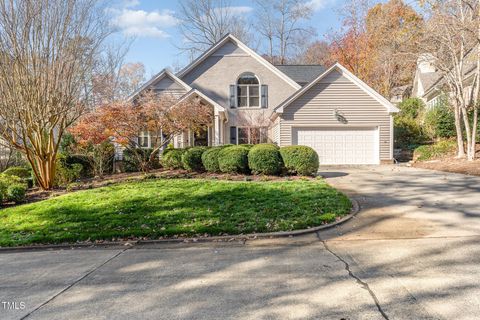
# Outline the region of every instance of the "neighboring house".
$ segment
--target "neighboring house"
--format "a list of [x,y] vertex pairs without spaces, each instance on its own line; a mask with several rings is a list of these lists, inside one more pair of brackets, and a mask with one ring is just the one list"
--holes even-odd
[[[417,68],[414,79],[412,93],[412,97],[416,97],[422,99],[428,108],[432,108],[442,103],[449,93],[449,90],[445,82],[444,74],[435,67],[434,57],[429,54],[421,54],[417,61]],[[463,69],[465,89],[465,95],[468,96],[472,89],[472,84],[475,73],[476,64],[468,57],[475,53],[473,49],[466,55],[465,64]]]
[[[214,122],[201,133],[186,132],[174,138],[174,147],[183,147],[199,145],[250,144],[269,142],[282,146],[295,145],[309,145],[318,152],[321,164],[378,164],[382,162],[393,162],[393,127],[392,114],[399,111],[396,107],[338,63],[326,69],[322,66],[284,65],[275,67],[232,35],[227,35],[181,71],[175,74],[166,69],[155,76],[132,95],[131,99],[135,99],[142,91],[152,89],[160,93],[168,93],[176,95],[181,100],[196,96],[214,109]],[[143,136],[144,146],[148,147],[148,133]]]

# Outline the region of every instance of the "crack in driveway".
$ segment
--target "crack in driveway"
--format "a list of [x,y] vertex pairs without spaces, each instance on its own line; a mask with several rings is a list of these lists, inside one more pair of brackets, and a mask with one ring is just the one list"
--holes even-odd
[[59,296],[64,293],[70,289],[78,283],[90,275],[97,270],[116,258],[130,248],[126,248],[115,254],[106,260],[102,263],[92,269],[74,281],[66,287],[42,303],[24,316],[19,319],[23,320],[28,318],[34,313],[55,299]]
[[334,256],[345,265],[345,269],[348,273],[348,275],[356,281],[361,287],[367,291],[374,301],[375,304],[378,310],[384,319],[389,320],[389,318],[381,306],[379,301],[377,297],[373,291],[370,287],[368,283],[362,280],[351,271],[349,263],[329,248],[329,247],[326,242],[320,237],[319,232],[316,232],[317,237],[319,240],[323,245],[328,252]]

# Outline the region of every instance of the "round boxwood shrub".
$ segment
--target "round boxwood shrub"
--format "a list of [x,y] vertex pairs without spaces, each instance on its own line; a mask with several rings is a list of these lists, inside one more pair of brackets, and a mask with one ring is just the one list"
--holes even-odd
[[282,169],[283,164],[279,149],[276,145],[272,144],[258,144],[251,148],[248,154],[248,161],[249,167],[254,174],[259,174],[274,175],[279,173]]
[[182,156],[185,151],[185,149],[167,149],[170,150],[166,153],[162,154],[161,163],[163,167],[170,169],[183,169]]
[[31,177],[31,172],[29,169],[22,167],[10,167],[3,171],[3,173],[7,175],[14,176],[21,178],[26,179]]
[[280,153],[286,169],[291,173],[295,173],[301,175],[314,175],[317,173],[319,166],[319,161],[318,154],[311,148],[307,146],[288,146],[280,148]]
[[202,155],[202,162],[203,166],[207,172],[211,172],[215,173],[220,172],[219,162],[218,159],[220,151],[226,147],[224,146],[219,146],[208,149]]
[[248,164],[248,156],[249,148],[239,145],[234,145],[222,149],[219,153],[218,158],[219,168],[221,172],[228,173],[248,173],[249,169]]
[[24,184],[13,184],[9,186],[8,185],[6,192],[6,198],[8,201],[12,201],[16,203],[19,203],[24,201],[26,196],[26,192],[27,188]]
[[190,171],[194,171],[201,172],[205,170],[204,166],[202,162],[202,156],[204,152],[208,149],[208,147],[200,146],[196,147],[194,147],[190,148],[183,153],[182,158],[182,163],[184,168]]
[[0,204],[4,200],[18,202],[24,201],[27,188],[27,184],[23,182],[21,178],[15,176],[2,173],[0,175]]

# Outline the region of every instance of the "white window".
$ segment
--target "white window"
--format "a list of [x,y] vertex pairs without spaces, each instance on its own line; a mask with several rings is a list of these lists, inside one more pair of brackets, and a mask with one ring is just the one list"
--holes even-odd
[[237,106],[241,108],[242,107],[260,107],[260,86],[258,78],[254,74],[250,73],[245,73],[240,76],[237,81]]
[[265,127],[238,127],[237,130],[237,144],[253,144],[266,143],[267,141],[267,128]]
[[157,147],[163,142],[162,135],[161,133],[157,134],[155,134],[151,132],[145,131],[141,131],[138,137],[138,146],[141,148],[152,148]]
[[149,132],[142,131],[138,137],[138,146],[142,148],[149,148],[150,144],[150,137]]

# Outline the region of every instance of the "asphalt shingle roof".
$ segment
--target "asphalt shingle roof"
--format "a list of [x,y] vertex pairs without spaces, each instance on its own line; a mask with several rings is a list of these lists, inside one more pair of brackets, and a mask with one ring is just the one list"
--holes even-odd
[[302,86],[310,82],[326,70],[325,66],[319,65],[275,65],[276,69],[277,68],[293,80]]

